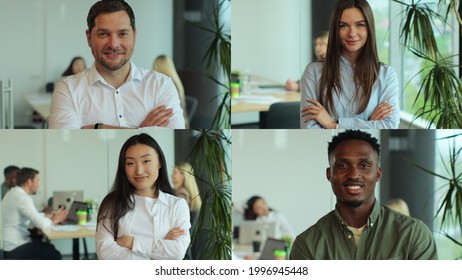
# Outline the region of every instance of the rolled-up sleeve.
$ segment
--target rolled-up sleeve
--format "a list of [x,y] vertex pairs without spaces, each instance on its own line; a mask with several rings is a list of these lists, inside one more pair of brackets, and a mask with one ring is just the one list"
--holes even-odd
[[177,129],[184,129],[185,125],[183,113],[180,102],[179,95],[174,84],[169,77],[166,82],[163,86],[161,90],[162,94],[159,99],[159,103],[154,106],[157,107],[164,105],[168,108],[173,109],[173,116],[171,117],[167,126],[168,128]]
[[48,118],[49,128],[52,129],[79,129],[82,127],[81,122],[74,105],[69,88],[65,81],[61,79],[56,85],[54,92],[53,92],[50,110],[50,114]]

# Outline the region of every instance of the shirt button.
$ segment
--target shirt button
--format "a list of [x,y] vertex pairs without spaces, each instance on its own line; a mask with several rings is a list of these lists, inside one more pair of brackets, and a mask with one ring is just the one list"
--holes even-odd
[[119,115],[119,118],[122,118],[122,115]]
[[374,224],[372,223],[370,223],[370,227],[373,227]]
[[119,94],[119,91],[116,91],[116,94]]
[[351,239],[353,237],[350,235],[348,235],[348,238]]

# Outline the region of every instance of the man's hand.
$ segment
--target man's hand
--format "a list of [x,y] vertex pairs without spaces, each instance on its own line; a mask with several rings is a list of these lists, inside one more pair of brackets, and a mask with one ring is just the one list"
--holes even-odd
[[60,223],[65,221],[68,215],[69,211],[63,208],[64,207],[59,207],[61,208],[57,209],[55,213],[53,214],[52,219],[53,223],[56,224]]
[[314,104],[303,107],[302,112],[301,110],[302,117],[306,117],[304,120],[305,123],[311,120],[316,120],[323,128],[330,129],[335,129],[337,125],[337,123],[330,115],[327,111],[319,102],[315,100],[309,99],[308,102]]
[[116,242],[119,246],[127,248],[131,250],[132,250],[133,245],[134,237],[130,236],[124,236],[117,238]]
[[141,124],[140,127],[147,127],[154,126],[165,127],[169,124],[169,120],[173,115],[173,109],[169,108],[165,108],[167,107],[165,105],[161,105],[149,113],[145,119]]
[[374,110],[369,119],[370,120],[383,120],[389,116],[390,116],[393,111],[393,108],[391,104],[390,105],[387,101],[383,101],[385,102],[380,103]]
[[183,235],[184,235],[184,230],[179,227],[174,227],[176,228],[172,228],[167,234],[164,239],[169,240],[175,240],[179,237]]

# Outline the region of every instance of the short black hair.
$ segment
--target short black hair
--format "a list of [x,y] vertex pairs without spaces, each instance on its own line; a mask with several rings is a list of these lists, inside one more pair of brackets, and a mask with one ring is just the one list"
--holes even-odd
[[95,20],[98,15],[106,13],[111,13],[121,11],[126,11],[130,19],[130,24],[133,30],[136,31],[135,18],[134,12],[128,3],[123,0],[101,0],[94,4],[90,9],[87,18],[87,22],[88,30],[90,34],[95,25]]
[[359,130],[347,130],[344,132],[340,133],[332,138],[332,141],[328,143],[328,156],[330,157],[331,154],[339,144],[345,141],[350,140],[358,140],[363,141],[369,143],[372,147],[377,153],[377,154],[380,158],[380,145],[377,138],[373,137],[369,133]]
[[33,180],[37,173],[38,174],[40,173],[36,170],[31,168],[25,167],[20,169],[19,170],[16,177],[18,187],[19,186],[23,186],[27,181],[27,180],[31,179]]
[[19,170],[19,167],[12,165],[8,166],[4,169],[4,176],[6,176],[15,171]]

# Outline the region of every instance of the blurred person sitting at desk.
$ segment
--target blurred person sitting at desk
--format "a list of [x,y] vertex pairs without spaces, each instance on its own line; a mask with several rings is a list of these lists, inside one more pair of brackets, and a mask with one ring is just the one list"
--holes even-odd
[[49,228],[67,219],[68,211],[63,209],[59,209],[54,213],[47,214],[39,213],[35,207],[31,195],[35,195],[39,187],[39,172],[31,168],[24,167],[17,172],[17,180],[18,186],[11,189],[6,195],[2,203],[3,233],[4,243],[3,245],[5,258],[12,259],[35,260],[54,260],[61,259],[61,255],[52,244],[43,242],[37,239],[31,239],[28,230],[28,226],[34,226],[40,229]]
[[315,224],[296,237],[289,258],[299,260],[305,259],[322,260],[346,260],[350,259],[363,260],[367,259],[376,260],[400,260],[437,259],[437,248],[430,229],[421,221],[391,210],[383,206],[375,199],[375,186],[382,176],[382,170],[379,165],[380,151],[380,145],[377,138],[372,137],[369,133],[357,130],[348,130],[333,137],[332,141],[328,143],[328,156],[329,166],[326,170],[326,176],[331,185],[336,201],[335,209],[323,217]]
[[201,207],[202,203],[198,187],[191,164],[183,162],[176,165],[173,171],[172,175],[172,179],[174,190],[176,196],[184,198],[187,202],[191,212],[199,212]]
[[387,207],[391,209],[399,212],[407,216],[410,216],[410,212],[409,208],[407,204],[403,199],[397,198],[393,198],[389,200],[388,200],[386,204]]
[[280,213],[268,207],[268,206],[263,198],[259,196],[253,196],[246,202],[246,207],[244,211],[244,220],[254,220],[266,222],[276,222],[276,227],[275,238],[285,238],[289,237],[292,241],[295,236],[288,222],[284,216]]
[[189,120],[187,114],[187,110],[186,99],[183,85],[180,79],[175,66],[171,58],[165,55],[160,55],[156,57],[153,63],[153,70],[163,74],[171,78],[177,90],[179,97],[185,123],[185,128],[190,128]]
[[65,77],[77,74],[85,70],[86,69],[86,65],[84,60],[82,57],[78,56],[77,56],[72,59],[70,64],[67,69],[63,72],[62,76]]
[[88,30],[86,32],[87,41],[95,60],[93,65],[79,74],[67,77],[58,82],[52,96],[50,114],[48,118],[49,128],[78,129],[94,129],[109,128],[107,129],[151,127],[185,128],[183,114],[176,89],[171,79],[164,75],[151,70],[147,70],[137,67],[131,60],[135,45],[136,35],[135,16],[131,7],[124,0],[106,0],[95,3],[90,9],[87,19]]
[[400,119],[398,78],[395,69],[379,61],[377,49],[374,16],[371,8],[367,0],[339,0],[333,8],[329,29],[329,38],[326,59],[322,62],[312,62],[306,67],[301,81],[300,128],[348,129],[357,128],[380,129],[398,129]]
[[8,191],[13,187],[16,186],[16,176],[17,172],[19,169],[19,167],[12,165],[10,166],[9,166],[4,169],[4,173],[5,181],[2,183],[1,188],[1,198],[3,201],[3,199]]
[[[320,61],[325,59],[326,55],[328,40],[328,33],[327,31],[323,31],[314,37],[314,49],[317,61]],[[288,79],[285,86],[286,90],[293,91],[300,91],[300,80],[296,81],[294,81],[290,79]]]

